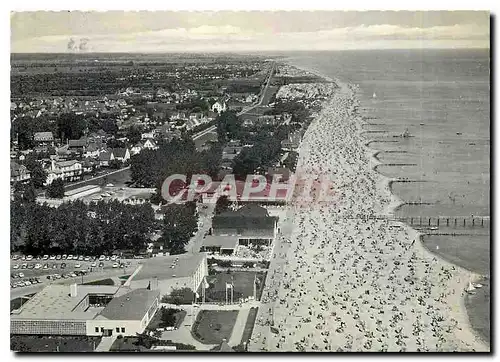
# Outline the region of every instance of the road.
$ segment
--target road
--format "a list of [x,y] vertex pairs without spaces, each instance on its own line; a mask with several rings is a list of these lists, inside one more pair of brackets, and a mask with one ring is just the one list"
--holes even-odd
[[205,209],[203,204],[199,209],[199,225],[198,229],[196,233],[188,242],[185,247],[186,252],[191,253],[198,253],[203,243],[204,237],[211,227],[212,223],[212,218],[214,214],[215,204],[207,204]]
[[[270,90],[270,84],[274,70],[275,70],[276,64],[277,63],[273,62],[270,69],[266,84],[260,94],[259,101],[255,104],[244,109],[237,114],[238,117],[249,112],[257,107],[261,106],[264,103],[268,103],[270,96],[269,92]],[[216,126],[214,125],[192,136],[192,139],[195,140],[207,134],[216,130]]]

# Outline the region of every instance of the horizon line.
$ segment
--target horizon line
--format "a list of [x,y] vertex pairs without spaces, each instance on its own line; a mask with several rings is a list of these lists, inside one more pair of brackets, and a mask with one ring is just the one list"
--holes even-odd
[[364,51],[407,50],[489,50],[492,48],[479,46],[477,47],[424,47],[402,48],[373,48],[341,49],[316,49],[308,50],[300,49],[292,50],[294,49],[282,50],[246,50],[236,51],[226,50],[222,51],[214,50],[206,51],[202,50],[180,51],[153,51],[145,52],[137,51],[139,52],[129,51],[104,51],[82,52],[10,52],[11,55],[38,54],[84,55],[101,54],[198,54],[203,53],[234,54],[257,53],[276,53],[299,52],[330,52],[353,51]]

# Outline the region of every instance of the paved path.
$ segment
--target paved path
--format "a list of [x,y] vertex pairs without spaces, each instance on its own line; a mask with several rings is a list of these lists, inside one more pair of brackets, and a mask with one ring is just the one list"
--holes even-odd
[[212,219],[214,212],[215,208],[215,204],[209,204],[205,207],[207,208],[199,207],[199,225],[198,229],[196,233],[188,242],[185,247],[186,252],[191,253],[198,253],[203,244],[205,237],[212,225]]
[[117,335],[111,335],[113,336],[106,337],[102,337],[100,344],[97,346],[94,352],[109,352],[110,349],[117,337]]
[[228,344],[232,347],[239,345],[241,341],[246,324],[248,317],[250,309],[246,307],[239,310],[232,332],[230,339],[229,338]]
[[259,351],[266,344],[260,337],[265,337],[267,342],[270,340],[269,336],[271,332],[269,324],[273,322],[273,312],[277,294],[280,286],[281,278],[287,259],[287,255],[290,244],[284,241],[289,239],[293,230],[293,209],[289,208],[286,212],[286,216],[280,219],[280,225],[281,233],[276,239],[273,251],[273,257],[270,262],[265,284],[261,299],[261,306],[258,310],[255,325],[252,334],[251,342],[249,345],[250,351]]

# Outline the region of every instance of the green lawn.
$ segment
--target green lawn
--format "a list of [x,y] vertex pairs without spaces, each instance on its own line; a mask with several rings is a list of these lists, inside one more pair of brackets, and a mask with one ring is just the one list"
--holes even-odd
[[192,333],[193,337],[202,343],[209,344],[217,344],[221,343],[223,339],[229,340],[239,311],[227,311],[205,310],[199,311],[199,313],[192,329]]
[[233,283],[234,287],[233,297],[234,302],[238,302],[239,298],[247,298],[254,295],[254,277],[256,276],[257,280],[256,287],[257,295],[257,300],[260,300],[265,279],[266,273],[264,272],[240,271],[232,271],[228,274],[227,272],[218,272],[214,275],[208,277],[209,288],[206,289],[206,302],[225,302],[226,283]]
[[75,336],[49,336],[27,335],[11,335],[10,341],[11,345],[11,350],[18,352],[57,352],[59,348],[59,352],[91,352],[99,345],[101,338],[99,337]]

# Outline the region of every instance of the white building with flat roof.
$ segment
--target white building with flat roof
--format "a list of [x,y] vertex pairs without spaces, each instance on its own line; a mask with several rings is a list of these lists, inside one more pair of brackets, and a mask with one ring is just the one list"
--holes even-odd
[[204,279],[208,274],[207,253],[187,253],[185,254],[166,256],[160,256],[150,259],[141,266],[139,271],[133,274],[127,282],[132,288],[146,288],[150,286],[154,288],[158,288],[162,295],[170,294],[173,289],[190,288],[194,293],[200,290]]
[[46,287],[18,309],[11,312],[11,334],[50,335],[70,335],[109,336],[114,334],[128,336],[132,336],[143,332],[158,308],[160,300],[159,290],[139,289],[134,290],[117,286],[91,285],[73,285],[50,285]]

